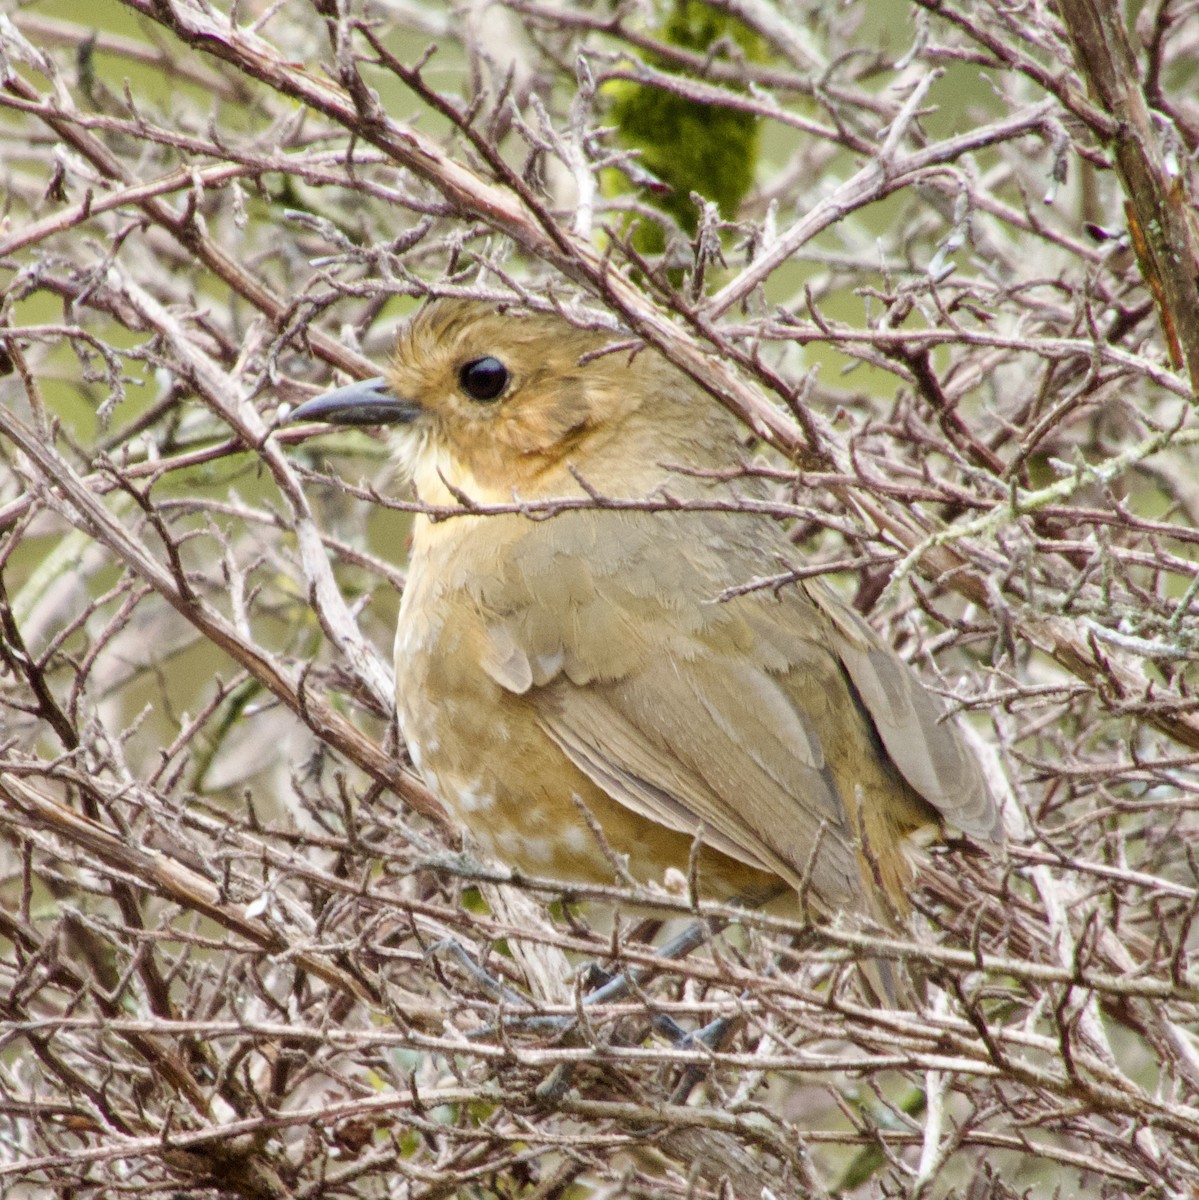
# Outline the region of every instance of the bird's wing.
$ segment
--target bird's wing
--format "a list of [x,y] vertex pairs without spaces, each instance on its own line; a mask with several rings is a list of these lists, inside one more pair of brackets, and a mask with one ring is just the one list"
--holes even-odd
[[[716,557],[702,536],[662,544],[658,524],[625,522],[617,539],[591,536],[601,522],[571,524],[559,517],[508,556],[521,567],[477,584],[487,632],[483,666],[502,687],[529,699],[542,726],[573,762],[613,798],[661,825],[692,835],[700,832],[711,847],[812,890],[813,895],[832,907],[861,906],[862,883],[853,817],[839,795],[819,733],[832,704],[852,702],[821,622],[800,620],[783,655],[771,639],[760,637],[737,606],[717,603]],[[807,682],[807,693],[792,686],[795,668]],[[801,601],[805,613],[817,618],[815,606]]]
[[650,819],[693,836],[700,832],[706,845],[779,876],[798,888],[806,884],[818,900],[834,908],[858,906],[863,891],[853,832],[816,739],[777,684],[764,673],[743,663],[706,660],[701,664],[658,660],[628,679],[579,687],[563,677],[542,689],[535,698],[540,724],[572,761],[612,797]]
[[804,588],[832,625],[834,648],[876,728],[888,754],[910,785],[950,823],[976,839],[994,844],[1003,840],[1002,821],[975,756],[966,746],[954,720],[948,718],[940,702],[858,614],[818,581],[811,581]]

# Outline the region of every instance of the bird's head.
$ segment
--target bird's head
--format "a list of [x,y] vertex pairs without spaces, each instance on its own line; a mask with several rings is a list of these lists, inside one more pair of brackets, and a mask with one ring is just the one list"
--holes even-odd
[[345,387],[307,402],[292,414],[291,420],[320,420],[341,424],[394,426],[396,455],[425,503],[452,503],[448,484],[480,502],[508,502],[515,494],[529,498],[578,491],[571,468],[598,486],[627,492],[642,483],[637,466],[708,458],[698,452],[729,419],[683,376],[652,351],[631,352],[627,339],[614,332],[578,328],[560,316],[504,311],[477,301],[438,301],[426,306],[402,328],[386,376]]

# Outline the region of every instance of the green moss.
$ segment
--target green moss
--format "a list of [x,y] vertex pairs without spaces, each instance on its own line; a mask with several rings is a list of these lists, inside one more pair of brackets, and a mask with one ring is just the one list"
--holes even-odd
[[[690,196],[693,191],[715,203],[722,217],[733,219],[753,182],[759,154],[760,120],[752,114],[689,100],[659,88],[619,79],[604,88],[610,102],[609,117],[624,145],[639,152],[639,164],[669,189],[648,194],[648,201],[670,215],[688,234],[696,231],[699,213]],[[760,60],[764,55],[761,39],[738,20],[700,0],[673,0],[656,37],[684,49],[711,55],[714,61]],[[642,221],[633,239],[639,250],[648,253],[660,252],[666,242],[662,227]],[[660,71],[678,72],[678,65],[652,54],[645,61]],[[628,189],[627,177],[620,176],[620,183],[607,179],[608,188]]]

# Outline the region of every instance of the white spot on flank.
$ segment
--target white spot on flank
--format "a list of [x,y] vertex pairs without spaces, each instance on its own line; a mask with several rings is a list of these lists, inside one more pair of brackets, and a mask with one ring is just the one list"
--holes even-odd
[[590,831],[582,826],[574,825],[560,831],[560,835],[566,847],[571,851],[581,853],[595,846],[594,839]]
[[554,857],[554,848],[549,839],[543,837],[531,838],[518,836],[512,839],[516,844],[513,852],[537,863],[550,863]]
[[481,810],[485,811],[494,807],[496,802],[494,794],[488,793],[483,790],[483,779],[476,779],[471,784],[458,787],[455,793],[458,806],[463,813],[473,813]]
[[530,838],[519,829],[500,829],[493,837],[497,858],[503,858],[510,862],[531,864],[535,869],[553,862],[554,855],[552,842],[547,838]]

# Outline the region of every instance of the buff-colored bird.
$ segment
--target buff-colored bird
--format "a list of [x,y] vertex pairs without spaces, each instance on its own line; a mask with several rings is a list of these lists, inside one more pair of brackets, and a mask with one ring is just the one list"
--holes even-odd
[[[668,867],[686,871],[695,838],[702,838],[698,882],[703,895],[756,903],[801,886],[816,914],[847,912],[884,919],[904,910],[913,872],[910,845],[946,822],[983,841],[999,840],[999,817],[975,760],[931,693],[855,612],[818,581],[721,597],[795,555],[784,528],[769,517],[729,511],[644,511],[579,507],[540,521],[518,514],[417,518],[396,643],[398,717],[415,766],[485,852],[528,872],[569,882],[613,880],[614,867],[584,810],[636,878],[659,883]],[[559,317],[501,311],[479,302],[429,304],[402,331],[386,378],[347,387],[301,406],[293,419],[394,426],[395,448],[423,503],[454,506],[462,495],[489,506],[562,497],[659,498],[718,503],[761,494],[746,478],[727,479],[740,460],[739,427],[725,410],[653,350],[602,352],[617,335],[577,329]]]

